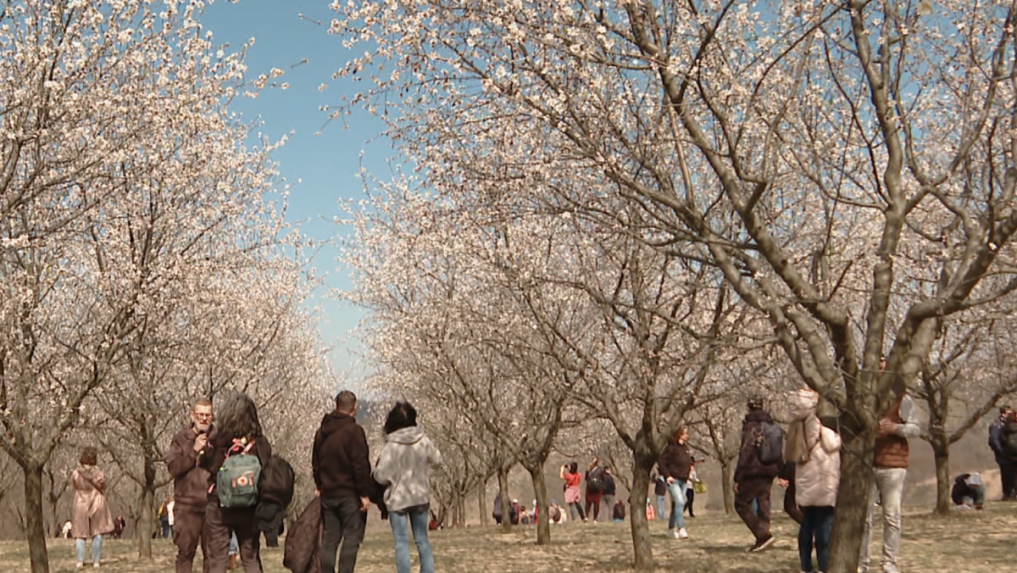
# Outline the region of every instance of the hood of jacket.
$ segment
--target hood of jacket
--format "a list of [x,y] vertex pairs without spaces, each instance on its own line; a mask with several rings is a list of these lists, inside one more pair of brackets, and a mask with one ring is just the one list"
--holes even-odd
[[787,402],[790,414],[793,420],[798,421],[803,420],[815,413],[820,398],[818,393],[810,389],[801,389],[788,393]]
[[386,436],[386,441],[399,444],[410,445],[417,443],[423,438],[424,434],[422,430],[419,426],[411,426],[392,432]]
[[758,410],[753,410],[746,414],[744,422],[748,423],[753,422],[759,423],[764,422],[772,422],[773,420],[771,415],[768,411],[760,409],[756,409]]
[[347,425],[356,423],[355,418],[347,414],[333,410],[324,416],[321,425],[321,430],[322,438],[326,438],[341,428]]

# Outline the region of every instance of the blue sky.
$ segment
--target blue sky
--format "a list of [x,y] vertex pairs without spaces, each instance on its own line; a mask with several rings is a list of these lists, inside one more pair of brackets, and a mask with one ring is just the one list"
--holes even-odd
[[[339,230],[332,222],[342,198],[359,198],[363,196],[362,182],[356,176],[361,164],[376,175],[388,171],[387,161],[393,154],[389,141],[376,138],[384,125],[365,112],[356,112],[343,122],[335,121],[327,125],[327,113],[319,110],[320,106],[337,104],[343,95],[353,94],[355,86],[342,80],[332,81],[330,76],[346,61],[347,53],[338,38],[327,34],[327,26],[332,19],[327,0],[242,0],[236,3],[220,1],[207,8],[201,19],[203,26],[213,32],[215,45],[229,44],[236,50],[253,36],[256,40],[246,56],[250,81],[276,67],[286,72],[277,82],[290,84],[287,90],[268,87],[255,99],[238,97],[232,107],[243,114],[245,121],[262,120],[260,131],[274,141],[288,133],[288,142],[273,155],[283,176],[292,184],[288,220],[299,224],[305,233],[318,241],[331,239]],[[349,334],[363,315],[357,310],[326,298],[323,291],[311,303],[321,308],[319,331],[322,341],[331,348],[331,361],[335,372],[347,380],[356,381],[364,377],[364,366],[356,361],[360,346]],[[334,248],[325,248],[315,257],[314,266],[318,273],[326,275],[330,288],[348,287],[348,272],[336,264]],[[323,93],[318,89],[323,82],[329,86]]]

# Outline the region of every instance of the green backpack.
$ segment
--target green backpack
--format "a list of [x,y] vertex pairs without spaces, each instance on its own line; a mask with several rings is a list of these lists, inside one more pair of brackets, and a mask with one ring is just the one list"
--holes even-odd
[[242,508],[256,506],[258,499],[258,486],[262,467],[258,457],[249,453],[254,444],[254,440],[244,446],[236,440],[233,446],[227,451],[226,458],[217,475],[216,486],[220,508]]

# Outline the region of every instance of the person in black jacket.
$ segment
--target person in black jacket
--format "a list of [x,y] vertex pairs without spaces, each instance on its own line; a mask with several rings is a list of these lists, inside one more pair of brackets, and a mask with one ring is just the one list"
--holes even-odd
[[1017,468],[1011,461],[1004,451],[1001,439],[1003,430],[1008,414],[1013,410],[1008,406],[1000,406],[999,411],[999,417],[990,425],[988,443],[995,456],[995,460],[1000,469],[1000,474],[1002,489],[1002,501],[1012,501],[1017,500]]
[[[770,492],[774,478],[779,474],[780,463],[763,463],[759,456],[759,444],[763,434],[763,423],[774,423],[771,416],[763,407],[762,398],[755,397],[748,400],[748,412],[743,423],[741,445],[738,462],[734,477],[735,510],[755,536],[755,544],[748,550],[754,552],[764,550],[772,544],[774,539],[770,532]],[[757,512],[752,509],[753,501],[757,506]]]
[[312,462],[313,475],[321,500],[324,529],[320,560],[322,573],[335,573],[337,551],[342,543],[339,561],[339,573],[353,573],[360,545],[363,539],[371,496],[375,488],[369,456],[369,448],[363,428],[356,423],[357,399],[354,393],[344,389],[335,397],[335,409],[324,417],[314,439]]
[[669,535],[677,539],[683,539],[688,537],[684,521],[685,492],[687,487],[692,464],[692,456],[687,445],[689,434],[687,429],[682,427],[674,435],[674,439],[666,445],[657,462],[658,470],[668,486],[672,502],[669,523]]
[[208,470],[208,504],[206,508],[204,534],[209,564],[208,573],[226,573],[230,540],[233,533],[237,535],[240,557],[246,573],[263,573],[260,557],[260,537],[255,516],[255,507],[221,507],[217,487],[217,476],[227,457],[243,452],[257,457],[261,466],[267,465],[272,455],[271,446],[261,427],[255,403],[246,394],[238,393],[227,397],[220,406],[218,432],[212,435],[198,458],[198,465]]
[[979,473],[964,473],[957,476],[951,491],[951,498],[954,504],[964,508],[982,510],[985,497],[985,488]]

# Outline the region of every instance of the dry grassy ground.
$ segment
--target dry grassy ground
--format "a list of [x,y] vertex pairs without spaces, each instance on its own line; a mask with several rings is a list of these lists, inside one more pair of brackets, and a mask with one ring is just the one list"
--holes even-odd
[[[569,524],[552,528],[553,544],[544,548],[534,545],[535,533],[527,526],[507,535],[492,527],[431,532],[438,572],[445,573],[564,573],[586,571],[627,571],[632,568],[629,523]],[[1017,504],[990,503],[985,511],[956,511],[947,519],[933,518],[926,509],[906,508],[901,563],[904,572],[992,573],[1011,569],[1017,519]],[[782,514],[775,516],[774,533],[778,540],[771,549],[758,555],[745,552],[752,539],[738,518],[715,515],[688,520],[690,540],[665,539],[666,522],[650,522],[658,571],[680,571],[688,573],[797,573],[796,525]],[[113,573],[149,573],[173,571],[174,547],[167,541],[157,541],[155,562],[140,562],[135,556],[135,546],[132,540],[116,540],[105,543],[102,570]],[[391,573],[394,567],[390,533],[372,528],[361,550],[357,568],[358,573]],[[23,542],[0,542],[0,572],[28,573],[27,548]],[[54,572],[75,572],[72,541],[54,540],[50,547],[51,567]],[[266,573],[283,573],[281,549],[264,549],[262,555]],[[874,554],[878,555],[880,546],[878,529],[874,541]]]

